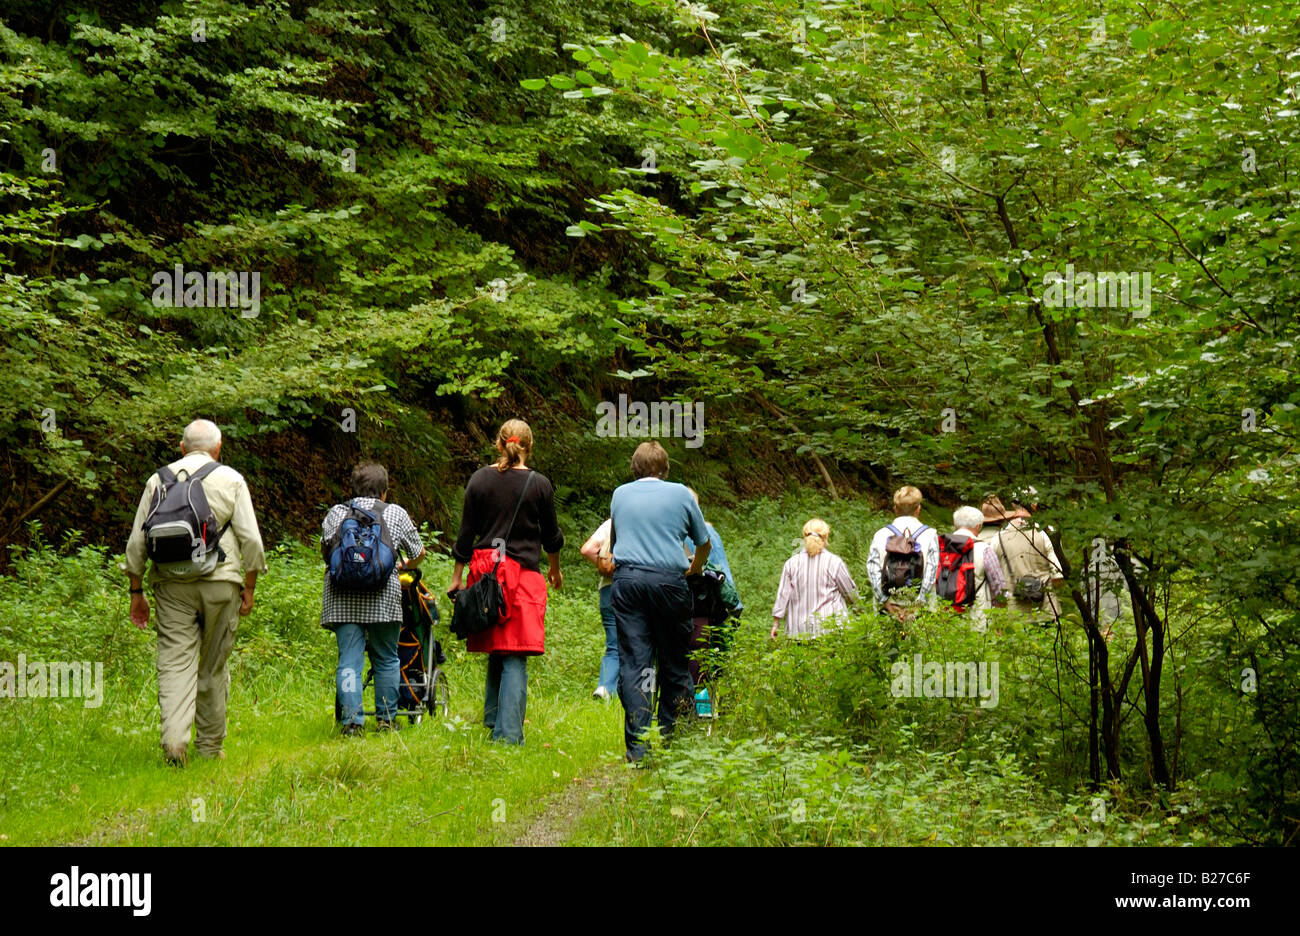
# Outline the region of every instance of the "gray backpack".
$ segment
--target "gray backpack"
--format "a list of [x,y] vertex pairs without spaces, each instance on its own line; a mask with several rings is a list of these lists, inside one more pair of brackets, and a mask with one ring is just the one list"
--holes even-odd
[[182,469],[183,479],[166,466],[157,471],[160,483],[143,526],[147,553],[157,571],[177,580],[195,580],[210,574],[226,556],[218,544],[231,522],[219,527],[205,495],[201,481],[221,464],[214,461],[191,474]]
[[914,532],[901,531],[891,523],[885,527],[892,533],[885,542],[881,584],[882,590],[886,596],[897,589],[911,587],[920,583],[924,573],[924,560],[919,539],[922,533],[930,528],[921,524]]

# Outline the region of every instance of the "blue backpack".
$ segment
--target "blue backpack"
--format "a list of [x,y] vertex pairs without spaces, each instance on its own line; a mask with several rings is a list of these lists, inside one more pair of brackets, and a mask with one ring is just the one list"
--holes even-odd
[[334,538],[328,556],[328,572],[331,585],[341,590],[365,592],[378,591],[384,587],[396,565],[396,554],[389,535],[381,520],[386,503],[375,501],[379,514],[357,507],[353,500],[347,504],[353,514],[344,519]]

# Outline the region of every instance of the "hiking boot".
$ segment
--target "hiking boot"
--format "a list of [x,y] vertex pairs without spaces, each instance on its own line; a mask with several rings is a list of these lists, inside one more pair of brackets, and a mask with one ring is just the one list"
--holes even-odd
[[186,765],[188,757],[188,743],[169,746],[164,746],[164,755],[167,765],[183,767]]
[[598,686],[592,695],[593,698],[608,701],[611,697],[611,692],[603,686]]
[[196,751],[196,756],[205,760],[225,761],[226,757],[224,750],[218,749],[219,750],[206,752],[202,751]]
[[399,730],[396,720],[381,719],[377,719],[376,724],[376,730],[381,733]]
[[342,737],[358,737],[363,736],[364,726],[350,723],[343,726],[342,733]]

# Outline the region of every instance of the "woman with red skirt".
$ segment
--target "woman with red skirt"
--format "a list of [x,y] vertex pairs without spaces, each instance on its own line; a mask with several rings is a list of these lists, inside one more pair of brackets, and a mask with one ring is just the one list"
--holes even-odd
[[[468,636],[467,649],[489,655],[484,698],[484,724],[492,730],[492,740],[522,745],[526,704],[526,657],[544,653],[547,583],[558,589],[563,585],[558,556],[564,541],[556,518],[552,482],[525,464],[532,453],[533,437],[527,422],[515,419],[502,424],[495,443],[500,456],[494,464],[478,469],[468,481],[459,533],[452,550],[455,566],[449,592],[470,586],[500,562],[497,574],[505,599],[505,619],[499,626]],[[540,571],[541,552],[546,551],[550,565],[545,579]],[[461,584],[467,565],[469,579]]]

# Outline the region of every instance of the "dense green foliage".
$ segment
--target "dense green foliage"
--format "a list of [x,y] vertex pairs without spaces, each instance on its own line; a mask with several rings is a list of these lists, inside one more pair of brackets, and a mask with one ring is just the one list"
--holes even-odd
[[[1295,11],[1283,3],[1111,4],[787,0],[397,3],[13,0],[0,19],[0,362],[10,386],[0,406],[0,544],[24,542],[29,519],[118,550],[143,477],[173,450],[180,425],[198,414],[217,420],[272,536],[310,532],[356,457],[380,457],[393,470],[398,498],[437,530],[453,528],[460,485],[504,417],[524,415],[538,432],[538,460],[572,515],[597,520],[627,461],[628,439],[596,437],[594,407],[618,397],[701,401],[708,426],[701,449],[672,441],[675,472],[721,505],[802,486],[878,497],[907,482],[946,506],[1034,484],[1070,571],[1060,632],[1004,635],[1052,698],[1014,739],[995,712],[959,737],[944,719],[903,736],[904,713],[836,740],[890,752],[918,737],[931,754],[985,743],[988,758],[951,762],[966,771],[1006,754],[1047,772],[1047,787],[1068,798],[1081,778],[1118,796],[1228,796],[1242,841],[1295,841],[1300,780],[1300,581],[1297,576],[1297,268]],[[258,305],[157,305],[157,277],[176,269],[259,275]],[[1084,561],[1099,550],[1119,564],[1134,602],[1111,643],[1082,598]],[[730,729],[766,739],[845,714],[834,693],[772,715],[754,698]],[[1062,303],[1058,275],[1134,273],[1150,304],[1083,292]],[[868,671],[898,647],[866,625],[851,659]],[[806,515],[762,513],[761,530],[793,534]],[[836,670],[818,654],[788,664]],[[768,658],[745,660],[777,679]]]

